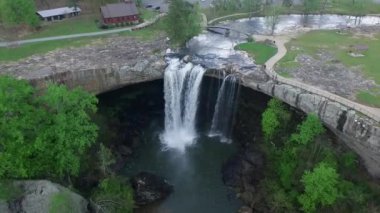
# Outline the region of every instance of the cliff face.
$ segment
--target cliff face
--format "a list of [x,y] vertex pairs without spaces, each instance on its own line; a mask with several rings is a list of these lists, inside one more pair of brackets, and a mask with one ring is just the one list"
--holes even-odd
[[120,36],[116,36],[111,38],[101,38],[94,41],[90,44],[86,46],[75,48],[60,49],[41,55],[35,55],[28,58],[13,62],[0,63],[0,74],[12,75],[18,78],[27,79],[40,88],[44,88],[49,81],[65,84],[71,88],[79,86],[89,91],[97,94],[103,92],[114,89],[130,84],[161,78],[166,65],[164,59],[165,54],[168,46],[165,38],[159,37],[155,40],[149,41],[143,41],[136,39]]
[[[103,45],[88,46],[81,49],[73,49],[58,51],[42,56],[35,56],[23,61],[0,65],[0,74],[8,74],[28,80],[34,85],[44,89],[49,82],[62,83],[71,88],[81,87],[90,92],[97,94],[132,84],[163,78],[163,74],[166,64],[164,58],[167,45],[164,39],[160,39],[150,42],[139,42],[133,39],[119,38],[105,40]],[[292,106],[305,112],[317,114],[326,126],[334,132],[351,148],[362,157],[369,171],[373,176],[380,177],[380,124],[356,111],[348,108],[338,103],[322,97],[285,84],[277,84],[269,80],[265,73],[257,68],[226,67],[229,72],[234,72],[240,76],[243,85],[271,96],[278,98]],[[216,77],[215,72],[209,71],[208,75]]]
[[55,73],[48,73],[45,75],[35,76],[32,78],[28,79],[33,85],[39,88],[45,88],[49,82],[53,82],[66,85],[70,88],[80,87],[95,94],[102,93],[132,84],[155,80],[163,77],[163,72],[166,65],[163,57],[153,56],[146,59],[142,59],[134,64],[125,64],[107,68],[100,68],[85,70],[78,70]]
[[317,114],[323,123],[331,130],[349,147],[361,156],[370,174],[376,177],[380,177],[380,124],[356,111],[348,108],[338,103],[317,95],[309,93],[305,91],[295,87],[283,84],[277,84],[271,81],[263,83],[257,83],[252,79],[242,78],[242,84],[255,90],[260,91],[271,96],[279,99],[294,107],[299,109],[306,113],[313,113]]

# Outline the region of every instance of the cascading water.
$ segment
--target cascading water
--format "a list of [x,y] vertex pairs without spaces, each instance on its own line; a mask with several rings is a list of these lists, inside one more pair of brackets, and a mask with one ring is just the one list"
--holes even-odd
[[195,127],[199,93],[200,87],[205,70],[204,68],[199,65],[194,66],[192,63],[186,63],[182,62],[178,59],[171,59],[168,66],[165,71],[164,78],[165,117],[165,130],[161,137],[162,143],[168,148],[175,148],[182,151],[194,142],[197,136]]
[[237,100],[239,89],[238,78],[233,75],[228,75],[224,77],[222,85],[219,90],[217,100],[215,107],[212,123],[209,135],[211,138],[216,136],[220,137],[222,142],[230,142],[231,140],[232,127],[234,120],[234,116],[237,104]]

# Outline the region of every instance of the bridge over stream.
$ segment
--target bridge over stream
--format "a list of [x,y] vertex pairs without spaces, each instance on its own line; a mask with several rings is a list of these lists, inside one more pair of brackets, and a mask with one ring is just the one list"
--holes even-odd
[[247,37],[248,38],[252,38],[252,35],[250,33],[244,32],[236,29],[230,28],[232,27],[220,26],[207,26],[206,29],[210,32],[223,35],[229,38],[230,32],[234,32],[240,34],[238,35],[243,35]]

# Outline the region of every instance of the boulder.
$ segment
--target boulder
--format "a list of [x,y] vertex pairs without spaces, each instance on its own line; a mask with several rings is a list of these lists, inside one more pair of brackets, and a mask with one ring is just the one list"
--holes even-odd
[[21,195],[19,198],[6,202],[7,206],[2,200],[0,203],[0,212],[19,213],[17,212],[34,213],[49,213],[53,209],[59,209],[63,211],[70,209],[70,212],[75,213],[83,213],[88,212],[88,201],[79,195],[60,185],[51,182],[46,180],[37,180],[35,181],[18,181],[14,182],[15,187],[18,187],[21,191]]
[[146,172],[141,172],[132,178],[131,181],[132,186],[135,192],[135,203],[138,205],[145,205],[165,198],[170,195],[173,191],[173,186],[168,183],[165,179],[156,175]]

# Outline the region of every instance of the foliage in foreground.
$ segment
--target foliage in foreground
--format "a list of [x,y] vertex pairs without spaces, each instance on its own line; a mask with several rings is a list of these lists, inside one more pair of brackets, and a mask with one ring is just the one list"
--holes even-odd
[[121,177],[110,177],[103,180],[95,190],[92,196],[92,200],[97,206],[99,212],[132,213],[134,205],[133,194],[133,190],[126,179],[124,179]]
[[268,107],[263,114],[261,123],[264,136],[265,140],[270,142],[281,137],[283,131],[281,130],[285,130],[284,126],[289,122],[291,118],[291,114],[286,110],[285,106],[280,100],[276,99],[271,99],[268,104]]
[[179,45],[183,45],[194,36],[198,35],[201,31],[201,25],[200,27],[201,20],[200,9],[198,4],[191,4],[186,1],[182,0],[170,0],[169,11],[167,17],[167,23],[166,30],[168,35],[173,43]]
[[338,197],[338,187],[339,176],[334,168],[322,162],[315,167],[312,172],[306,170],[302,177],[301,181],[305,187],[305,192],[298,197],[298,199],[302,206],[302,209],[306,212],[314,212],[316,209],[316,205],[320,204],[320,205],[324,206],[331,205],[335,203]]
[[32,0],[1,0],[0,3],[0,20],[4,23],[9,25],[13,25],[26,24],[32,27],[37,27],[39,24],[39,20],[36,14],[35,15],[36,9],[35,2]]
[[78,175],[80,167],[80,159],[88,149],[95,141],[97,136],[97,126],[91,122],[90,114],[95,113],[97,100],[96,97],[80,89],[68,90],[65,86],[61,86],[52,84],[43,92],[37,90],[23,80],[18,80],[4,76],[0,78],[0,131],[2,134],[0,136],[0,178],[34,178],[49,177],[62,178],[66,176],[74,176]]
[[[262,147],[266,153],[268,161],[268,165],[265,171],[265,179],[259,183],[258,191],[255,199],[256,203],[255,210],[263,212],[295,212],[299,211],[310,212],[375,212],[379,209],[380,189],[369,185],[371,181],[360,175],[357,166],[356,154],[335,148],[323,134],[325,131],[317,116],[312,114],[308,115],[304,121],[298,125],[295,132],[288,131],[284,131],[289,121],[280,119],[281,114],[275,112],[284,110],[291,114],[284,106],[272,100],[262,117],[262,126],[264,134],[274,134],[266,137],[276,138],[275,143],[264,143]],[[276,125],[276,131],[272,131],[270,124]],[[278,137],[279,132],[283,133],[282,137]],[[265,128],[269,128],[270,131],[265,132]],[[270,114],[270,119],[266,117]]]

